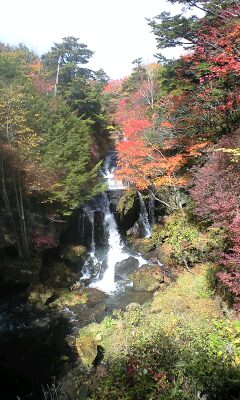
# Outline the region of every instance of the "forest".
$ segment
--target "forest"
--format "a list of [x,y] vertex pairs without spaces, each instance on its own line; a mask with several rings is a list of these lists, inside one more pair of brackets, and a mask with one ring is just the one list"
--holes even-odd
[[[0,387],[3,400],[18,399],[69,400],[240,400],[240,214],[240,3],[232,0],[167,0],[172,4],[181,4],[182,12],[176,15],[166,12],[146,20],[159,48],[155,63],[145,64],[141,57],[133,61],[132,74],[117,80],[111,80],[103,70],[93,71],[87,65],[94,53],[80,39],[70,36],[53,45],[48,53],[39,56],[22,44],[16,46],[0,43],[0,282],[1,291],[0,320],[4,316],[3,330],[0,323],[0,370],[3,378]],[[177,59],[167,59],[161,54],[161,49],[184,47],[184,55]],[[15,332],[8,329],[4,319],[7,314],[14,320]],[[75,329],[63,313],[66,309],[75,316]],[[117,291],[102,289],[112,278]],[[140,256],[144,258],[143,266],[135,262]],[[205,14],[200,17],[196,15],[198,9]],[[44,358],[45,350],[49,351],[49,359]],[[22,317],[25,325],[17,325]]]

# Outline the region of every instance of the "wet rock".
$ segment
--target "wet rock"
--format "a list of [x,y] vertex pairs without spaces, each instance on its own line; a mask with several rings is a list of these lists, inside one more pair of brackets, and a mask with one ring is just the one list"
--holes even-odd
[[61,262],[57,262],[49,266],[46,272],[47,276],[46,275],[45,279],[47,286],[57,288],[69,287],[73,285],[77,280],[77,275],[68,267],[67,267],[65,263]]
[[115,278],[118,279],[126,279],[129,275],[130,274],[138,268],[139,262],[135,257],[131,256],[126,259],[120,262],[117,262],[115,266]]
[[50,308],[66,307],[70,307],[74,306],[78,304],[83,304],[87,303],[88,299],[88,297],[87,293],[83,292],[83,293],[76,291],[70,291],[62,290],[58,292],[58,296],[59,296],[55,301],[50,304]]
[[104,248],[106,245],[106,240],[107,242],[104,226],[104,216],[103,212],[99,211],[95,211],[94,214],[94,233],[95,245],[97,249],[100,248]]
[[100,304],[105,301],[107,297],[106,293],[103,292],[95,288],[86,288],[85,291],[88,295],[88,307],[93,307],[98,304],[100,303]]
[[89,275],[84,281],[94,278],[102,272],[103,268],[102,264],[99,262],[95,262],[91,255],[89,255],[86,261],[82,270],[82,271],[83,276],[86,271],[87,271],[87,275]]
[[148,238],[143,238],[145,239],[138,239],[133,242],[135,250],[140,253],[145,257],[148,258],[155,254],[156,244],[152,239],[153,238],[146,239]]
[[143,265],[142,267],[133,273],[130,277],[133,283],[133,290],[139,291],[143,291],[152,292],[156,290],[165,285],[165,279],[164,275],[161,271],[159,266],[147,265]]
[[38,303],[44,305],[45,305],[48,300],[53,296],[53,288],[49,288],[42,285],[43,284],[37,284],[39,285],[32,286],[29,288],[28,293],[28,300],[34,303]]
[[79,245],[67,245],[63,250],[62,254],[62,258],[67,261],[73,264],[82,265],[83,265],[86,260],[87,256],[87,251],[86,247]]
[[97,356],[98,352],[98,344],[92,337],[88,336],[83,336],[85,337],[78,337],[76,340],[76,348],[80,358],[82,362],[85,367],[90,368],[93,364]]
[[138,194],[136,190],[131,189],[126,191],[125,191],[123,195],[120,199],[117,204],[116,211],[117,223],[120,229],[126,232],[127,231],[134,226],[134,225],[139,218],[140,212],[140,203]]
[[126,233],[128,238],[140,238],[141,236],[141,228],[138,222],[136,222],[133,226],[133,227],[128,230],[127,231]]

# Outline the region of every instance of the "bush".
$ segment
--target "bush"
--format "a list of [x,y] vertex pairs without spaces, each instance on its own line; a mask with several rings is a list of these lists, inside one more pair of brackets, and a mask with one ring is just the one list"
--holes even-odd
[[191,265],[195,263],[207,260],[213,260],[217,258],[219,253],[224,249],[224,236],[222,231],[220,228],[212,227],[205,231],[202,230],[196,223],[191,221],[187,213],[177,212],[165,218],[165,223],[160,235],[159,235],[163,244],[160,250],[165,251],[172,262],[187,266]]

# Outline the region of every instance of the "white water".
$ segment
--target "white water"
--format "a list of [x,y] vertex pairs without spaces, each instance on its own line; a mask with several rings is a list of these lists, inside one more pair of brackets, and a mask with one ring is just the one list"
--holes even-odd
[[[109,200],[106,193],[102,196],[101,211],[105,214],[104,221],[104,225],[108,243],[108,248],[106,256],[104,260],[104,265],[106,265],[106,269],[101,279],[96,278],[91,282],[90,287],[98,289],[107,293],[112,293],[118,289],[118,285],[115,281],[115,267],[116,263],[123,261],[132,255],[124,249],[124,244],[118,231],[114,215],[110,210]],[[106,158],[102,173],[102,174],[108,185],[108,190],[113,190],[124,189],[127,187],[120,181],[116,181],[114,178],[114,172],[115,168],[113,162],[114,152]],[[90,208],[85,207],[85,209],[92,224],[92,240],[91,249],[89,256],[91,259],[94,266],[98,264],[103,265],[103,260],[98,258],[98,257],[94,240],[94,211]],[[143,199],[141,193],[138,193],[140,201],[141,221],[144,228],[145,237],[149,237],[151,234],[151,229],[145,204]],[[149,262],[138,254],[133,255],[139,262],[139,267]],[[87,265],[83,268],[84,276],[80,279],[89,279],[91,275]]]
[[141,193],[139,192],[138,191],[139,201],[140,199],[140,204],[141,216],[140,216],[142,224],[143,224],[144,230],[145,231],[144,234],[145,237],[148,238],[151,236],[151,232],[152,230],[149,221],[147,209]]
[[130,256],[130,254],[124,251],[123,246],[120,235],[117,229],[117,225],[115,221],[114,216],[109,210],[105,217],[105,221],[106,227],[108,231],[108,242],[109,248],[106,257],[106,261],[107,267],[102,279],[91,283],[90,287],[94,287],[107,293],[111,293],[117,289],[117,286],[115,280],[115,263],[122,261]]
[[114,172],[116,167],[111,165],[112,161],[112,156],[110,153],[110,155],[106,157],[106,158],[102,172],[102,175],[107,182],[108,186],[108,190],[114,190],[121,189],[125,189],[126,187],[122,181],[120,180],[115,180],[114,176]]

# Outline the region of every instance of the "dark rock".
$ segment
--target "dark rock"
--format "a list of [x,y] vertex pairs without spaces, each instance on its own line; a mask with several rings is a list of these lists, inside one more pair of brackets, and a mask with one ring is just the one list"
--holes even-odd
[[104,216],[103,212],[97,210],[97,211],[94,212],[94,231],[95,245],[98,250],[98,248],[102,248],[105,246],[106,242],[106,236],[104,226]]
[[10,257],[3,260],[5,261],[0,263],[0,275],[1,285],[8,287],[21,287],[25,289],[31,284],[37,283],[39,279],[39,275],[41,270],[41,259],[37,257],[34,257],[30,259],[25,259],[25,260],[17,258]]
[[56,262],[56,263],[49,265],[47,269],[45,269],[45,275],[43,280],[45,284],[49,287],[58,288],[66,288],[71,286],[75,283],[77,279],[77,275],[68,267],[66,265],[64,262]]
[[125,232],[132,228],[139,218],[140,212],[140,204],[139,197],[137,191],[131,189],[124,192],[117,204],[116,211],[116,217],[117,223],[120,229],[120,230]]
[[69,262],[78,266],[82,266],[86,260],[87,256],[87,251],[86,247],[79,245],[72,245],[74,244],[70,245],[65,246],[65,247],[62,252],[62,257],[64,260]]
[[46,287],[41,284],[37,284],[39,285],[34,285],[29,288],[28,291],[28,298],[31,302],[40,304],[45,305],[48,300],[53,296],[53,289],[51,288]]
[[128,276],[130,274],[138,268],[139,262],[135,257],[131,256],[126,259],[120,262],[117,262],[115,266],[115,278],[118,279],[126,279]]
[[133,226],[133,227],[129,229],[126,233],[127,233],[127,237],[136,238],[140,238],[141,236],[141,227],[140,227],[138,222],[136,222]]
[[92,237],[92,229],[93,231],[92,221],[89,215],[82,209],[77,210],[69,217],[67,225],[65,229],[60,238],[60,242],[66,245],[72,245],[72,244],[85,246],[87,249],[91,249]]

